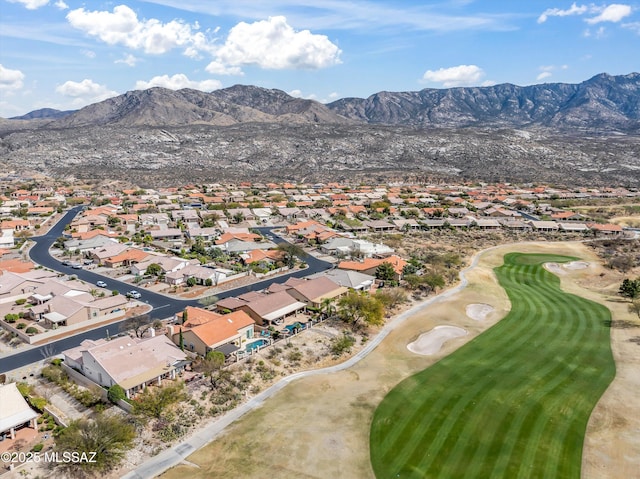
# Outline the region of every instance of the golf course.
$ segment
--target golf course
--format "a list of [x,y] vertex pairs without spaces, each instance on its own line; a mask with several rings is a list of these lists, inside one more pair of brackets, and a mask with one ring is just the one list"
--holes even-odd
[[509,314],[492,327],[438,362],[401,382],[386,395],[375,411],[370,432],[370,455],[374,473],[379,478],[521,478],[544,477],[580,478],[583,444],[588,421],[594,407],[615,376],[615,367],[610,344],[610,311],[600,304],[562,291],[558,277],[543,267],[546,262],[567,263],[578,258],[558,255],[510,253],[504,256],[504,264],[494,270],[512,305]]

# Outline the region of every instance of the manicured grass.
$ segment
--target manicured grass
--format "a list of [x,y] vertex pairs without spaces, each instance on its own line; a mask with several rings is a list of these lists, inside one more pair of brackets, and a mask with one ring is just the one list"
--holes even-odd
[[386,396],[375,412],[370,433],[370,451],[373,468],[377,478],[509,478],[579,478],[585,429],[592,409],[615,375],[615,365],[611,354],[609,330],[610,313],[603,305],[560,291],[560,280],[541,266],[545,262],[564,262],[577,259],[563,256],[512,253],[505,256],[504,265],[494,270],[512,302],[512,311],[494,326],[452,354],[425,370],[403,381]]

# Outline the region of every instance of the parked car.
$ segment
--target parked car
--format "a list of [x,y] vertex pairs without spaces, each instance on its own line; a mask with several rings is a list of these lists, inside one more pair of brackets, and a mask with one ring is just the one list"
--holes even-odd
[[82,269],[83,265],[80,263],[75,263],[71,264],[71,266],[73,269]]
[[64,266],[71,266],[72,264],[72,262],[68,260],[63,260],[61,264]]
[[127,297],[135,299],[139,299],[141,298],[141,294],[137,291],[136,290],[132,290],[127,293]]
[[96,284],[97,286],[102,288],[106,288],[107,286],[106,282],[102,281],[97,281]]

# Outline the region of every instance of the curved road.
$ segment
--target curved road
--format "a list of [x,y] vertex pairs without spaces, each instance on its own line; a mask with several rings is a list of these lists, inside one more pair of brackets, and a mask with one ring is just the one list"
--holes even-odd
[[[50,255],[49,250],[58,237],[62,236],[65,228],[84,207],[78,206],[68,211],[45,235],[31,238],[35,243],[29,251],[30,258],[35,263],[62,273],[75,276],[93,285],[100,280],[105,281],[108,290],[118,290],[122,295],[134,288],[131,284],[108,278],[84,269],[74,269],[64,265]],[[0,373],[11,371],[36,362],[78,345],[85,339],[98,339],[117,334],[119,329],[117,324],[125,319],[102,326],[36,347],[31,347],[25,350],[0,358]],[[308,268],[258,282],[216,294],[220,299],[266,288],[273,283],[285,281],[288,277],[302,277],[332,268],[332,264],[308,255],[302,259],[308,264]],[[149,313],[152,319],[162,319],[170,317],[181,311],[187,306],[199,306],[198,300],[184,300],[142,289],[137,290],[142,294],[140,300],[152,306],[153,310]],[[273,227],[256,228],[271,240],[277,243],[286,243],[286,241],[272,232]]]

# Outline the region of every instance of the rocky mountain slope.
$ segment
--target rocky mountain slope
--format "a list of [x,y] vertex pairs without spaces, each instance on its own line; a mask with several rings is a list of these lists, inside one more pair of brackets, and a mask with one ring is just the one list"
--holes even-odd
[[549,182],[567,185],[613,185],[640,186],[640,74],[618,76],[599,75],[579,85],[553,84],[519,87],[513,85],[397,93],[379,93],[366,99],[343,99],[328,105],[292,97],[281,91],[248,86],[237,86],[208,93],[188,89],[175,91],[158,88],[131,92],[89,106],[58,119],[0,120],[0,168],[14,169],[85,178],[126,178],[143,185],[199,181],[274,179],[325,181],[333,178],[357,180],[444,177],[456,180]]
[[580,84],[545,84],[522,87],[510,84],[472,88],[426,89],[416,92],[379,92],[365,99],[349,98],[338,100],[328,105],[331,110],[345,117],[370,123],[383,124],[410,125],[421,127],[467,127],[471,126],[494,127],[506,127],[545,126],[560,129],[573,129],[636,130],[640,128],[640,73],[634,73],[623,76],[598,75]]
[[62,118],[71,114],[75,112],[75,110],[71,110],[63,111],[55,109],[49,108],[45,108],[41,109],[35,110],[24,115],[10,118],[10,120],[18,120],[49,119],[55,119]]

